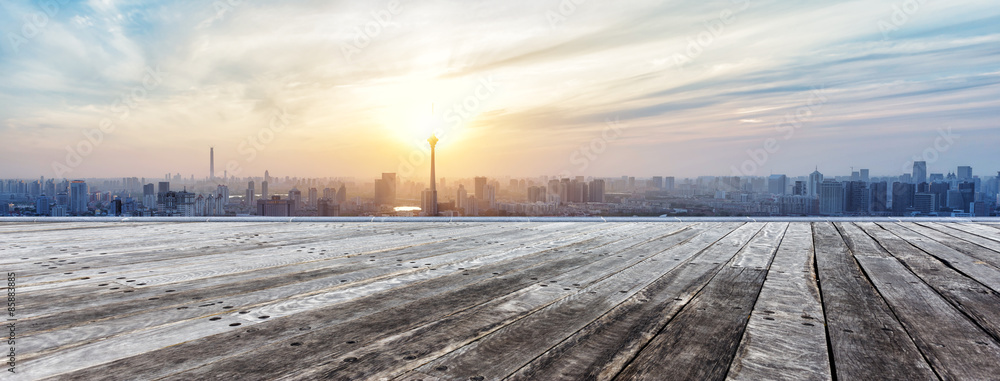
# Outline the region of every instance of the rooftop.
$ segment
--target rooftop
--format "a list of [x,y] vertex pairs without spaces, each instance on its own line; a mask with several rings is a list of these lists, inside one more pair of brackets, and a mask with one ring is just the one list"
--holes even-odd
[[589,379],[996,379],[1000,357],[1000,221],[866,220],[695,220],[667,222],[537,220],[383,223],[319,220],[300,222],[194,222],[126,220],[47,223],[0,219],[0,268],[15,275],[16,379],[398,379],[402,380]]

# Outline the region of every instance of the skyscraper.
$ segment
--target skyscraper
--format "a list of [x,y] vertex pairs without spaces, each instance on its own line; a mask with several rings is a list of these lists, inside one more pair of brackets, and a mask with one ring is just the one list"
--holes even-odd
[[663,189],[666,190],[674,190],[675,186],[675,178],[673,177],[664,177],[664,184]]
[[396,200],[396,177],[395,173],[383,173],[381,179],[375,179],[375,203],[378,205],[382,205],[395,206]]
[[44,193],[36,199],[36,214],[44,216],[50,215],[50,200]]
[[288,200],[292,203],[295,210],[301,209],[302,207],[301,198],[302,200],[301,191],[294,187],[288,192]]
[[888,187],[887,182],[882,181],[882,182],[869,183],[869,211],[874,214],[877,213],[883,213],[887,211],[888,203]]
[[439,141],[434,134],[428,139],[431,149],[430,192],[428,196],[427,205],[428,209],[425,209],[425,215],[430,216],[438,216],[438,204],[435,169],[435,151],[436,143]]
[[814,172],[809,175],[809,180],[807,184],[808,192],[808,196],[813,197],[818,197],[819,195],[820,184],[824,181],[824,177],[822,173],[818,172],[818,167]]
[[957,174],[958,180],[963,181],[970,181],[973,179],[972,170],[972,166],[959,166]]
[[768,187],[769,193],[777,195],[783,195],[786,193],[787,185],[787,175],[771,175],[768,179]]
[[210,180],[214,180],[215,179],[214,168],[214,147],[210,147]]
[[246,192],[246,202],[248,206],[251,205],[255,205],[256,201],[255,194],[255,185],[253,181],[249,181],[251,182],[248,182],[248,186]]
[[347,194],[346,185],[342,184],[339,188],[336,195],[336,200],[337,204],[341,204],[346,203],[347,198]]
[[70,213],[78,215],[85,214],[88,210],[88,185],[82,180],[75,180],[70,183]]
[[937,195],[930,193],[916,193],[914,196],[914,209],[925,215],[929,214],[938,212],[937,199]]
[[601,179],[595,179],[590,182],[589,187],[589,202],[601,203],[605,202],[605,180]]
[[915,161],[913,165],[912,180],[914,184],[918,184],[927,182],[927,165],[926,161]]
[[819,189],[820,214],[825,215],[838,215],[843,213],[845,209],[845,190],[843,184],[834,180],[825,180],[820,184]]
[[869,210],[870,195],[867,188],[867,183],[859,180],[844,183],[845,201],[845,212],[853,214],[866,214]]
[[487,183],[487,177],[475,177],[474,182],[475,180],[475,196],[479,199],[483,199],[484,193],[484,188]]
[[260,199],[263,200],[268,200],[269,198],[268,194],[269,192],[269,182],[266,180],[261,182],[261,192]]
[[895,182],[892,188],[892,211],[894,215],[900,216],[905,215],[908,209],[913,207],[915,191],[915,185],[907,183]]
[[869,182],[870,180],[870,170],[868,169],[861,169],[860,172],[860,180],[865,182]]
[[461,209],[465,209],[468,202],[468,194],[464,186],[465,185],[460,184],[457,193],[456,204],[456,208]]

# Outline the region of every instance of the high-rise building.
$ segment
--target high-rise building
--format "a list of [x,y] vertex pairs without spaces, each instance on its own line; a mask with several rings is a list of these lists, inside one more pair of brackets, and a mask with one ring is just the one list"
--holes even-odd
[[342,184],[339,188],[336,195],[336,201],[338,204],[342,204],[346,203],[347,198],[347,194],[346,185]]
[[961,204],[963,209],[967,211],[970,204],[976,201],[976,187],[974,182],[964,182],[958,184],[958,189],[961,196]]
[[866,182],[870,182],[870,170],[868,169],[861,169],[860,172],[860,180]]
[[935,182],[930,184],[929,183],[928,192],[936,195],[937,200],[935,201],[935,205],[939,208],[943,207],[948,205],[948,193],[951,184],[947,182]]
[[880,214],[888,211],[888,187],[887,182],[884,181],[880,182],[869,183],[869,212],[876,214]]
[[296,213],[295,204],[289,200],[283,200],[278,196],[272,196],[271,200],[263,200],[265,199],[258,200],[256,204],[257,208],[257,215],[261,216],[276,217],[288,217],[295,216]]
[[394,206],[396,205],[397,191],[398,185],[396,175],[395,173],[382,173],[381,180],[376,180],[376,188],[375,190],[376,204]]
[[901,216],[906,214],[908,210],[914,206],[915,185],[910,183],[894,182],[892,190],[892,211],[894,215]]
[[973,179],[972,170],[972,166],[959,166],[958,169],[957,176],[959,181],[970,181]]
[[375,201],[376,205],[382,205],[395,206],[396,202],[396,193],[397,185],[395,173],[383,173],[381,179],[375,180]]
[[474,177],[475,187],[475,196],[479,199],[483,199],[484,193],[484,188],[487,183],[487,177]]
[[769,193],[776,195],[782,195],[786,194],[787,185],[788,183],[787,176],[779,174],[777,175],[771,175],[768,179],[768,189]]
[[663,189],[666,190],[674,190],[675,188],[675,178],[673,177],[664,177],[664,184]]
[[301,191],[294,187],[288,192],[288,200],[293,206],[296,210],[302,209],[303,205],[302,204],[302,198]]
[[589,202],[604,203],[605,201],[605,180],[601,179],[595,179],[590,182],[589,187]]
[[792,195],[795,196],[806,196],[807,194],[807,189],[806,182],[804,181],[795,181],[793,188]]
[[823,215],[839,215],[844,213],[845,209],[845,190],[843,184],[834,180],[824,180],[819,186],[819,213]]
[[317,188],[310,188],[308,192],[308,204],[310,208],[317,208],[318,198],[318,192]]
[[433,134],[428,140],[431,150],[430,186],[429,195],[428,194],[429,200],[428,205],[429,209],[425,209],[425,215],[430,216],[439,216],[439,211],[436,180],[435,166],[436,168],[435,157],[436,143],[438,142],[438,138]]
[[210,147],[210,180],[214,180],[215,179],[214,166],[214,147]]
[[70,213],[77,215],[82,215],[88,211],[88,197],[89,189],[87,184],[82,180],[75,180],[70,183]]
[[50,215],[50,208],[51,202],[49,198],[43,194],[37,198],[35,203],[36,205],[36,214],[38,215],[45,216]]
[[869,211],[869,207],[870,195],[867,187],[867,183],[859,180],[844,183],[845,203],[845,212],[853,214],[867,214]]
[[256,203],[255,185],[253,181],[249,181],[247,187],[245,199],[248,206],[253,205]]
[[[540,202],[544,203],[547,202],[547,192],[545,187],[537,186],[532,186],[528,188],[528,203],[536,203]],[[591,191],[591,195],[593,198],[594,193]]]
[[914,196],[914,209],[918,211],[923,214],[927,215],[938,211],[937,200],[937,195],[932,193],[915,193]]
[[340,205],[336,203],[333,199],[329,198],[321,198],[318,202],[317,215],[325,217],[331,217],[340,216]]
[[661,176],[653,176],[651,182],[651,187],[657,189],[662,189],[663,187],[663,177]]
[[912,180],[913,184],[918,184],[927,182],[927,165],[926,161],[916,161],[913,163]]
[[807,184],[808,192],[808,196],[813,197],[818,197],[821,183],[824,181],[824,177],[822,173],[818,172],[818,167],[814,172],[809,175],[809,179]]
[[493,184],[489,184],[484,187],[484,201],[486,201],[490,209],[496,209],[497,204],[496,199],[496,188]]
[[467,206],[468,198],[468,194],[464,186],[465,185],[460,184],[457,193],[456,204],[456,208],[461,209],[465,209]]
[[260,199],[263,200],[268,200],[269,198],[269,182],[266,180],[261,182],[261,190]]

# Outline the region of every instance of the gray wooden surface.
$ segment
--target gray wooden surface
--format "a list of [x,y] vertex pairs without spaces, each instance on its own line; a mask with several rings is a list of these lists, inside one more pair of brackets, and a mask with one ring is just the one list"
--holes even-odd
[[85,222],[0,224],[0,272],[16,273],[16,373],[4,372],[2,379],[128,380],[271,379],[525,380],[694,379],[701,380],[1000,379],[1000,233],[998,226],[972,222],[906,221],[764,222],[700,221],[674,223],[551,221],[366,223],[348,222]]

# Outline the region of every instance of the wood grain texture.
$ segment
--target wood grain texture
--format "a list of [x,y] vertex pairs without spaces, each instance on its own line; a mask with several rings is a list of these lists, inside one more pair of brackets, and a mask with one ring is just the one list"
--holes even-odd
[[[683,263],[582,329],[576,332],[523,367],[508,378],[518,380],[551,379],[611,379],[670,321],[719,270],[735,256],[736,252],[761,230],[763,224],[746,224],[734,230],[706,233],[683,245],[684,249],[697,253],[693,259]],[[419,379],[424,373],[409,374],[405,379]]]
[[986,224],[939,222],[842,222],[835,223],[775,222],[584,222],[334,223],[327,222],[111,223],[88,222],[0,224],[0,271],[17,273],[18,372],[3,379],[100,380],[137,379],[179,380],[364,379],[426,380],[789,379],[994,379],[1000,355],[1000,228]]
[[916,346],[858,265],[842,236],[831,223],[813,223],[813,232],[817,266],[829,340],[833,356],[834,373],[838,379],[876,379],[935,380],[937,376],[922,356]]
[[[665,378],[711,380],[724,379],[734,357],[751,310],[752,310],[774,254],[787,228],[787,224],[770,223],[725,266],[712,279],[699,294],[646,345],[615,379],[626,380],[660,380]],[[710,319],[713,324],[703,324]]]
[[1000,292],[1000,269],[967,254],[954,249],[917,233],[898,224],[880,224],[878,225],[905,240],[912,245],[937,258],[943,262],[982,284],[994,291]]
[[[310,360],[302,352],[322,357],[349,350],[357,344],[364,343],[407,328],[409,324],[429,322],[476,304],[483,303],[549,276],[593,261],[607,248],[627,239],[646,240],[645,235],[626,234],[631,226],[603,227],[602,231],[578,237],[552,236],[541,239],[529,247],[524,246],[511,250],[519,254],[495,263],[473,263],[476,267],[460,265],[436,277],[378,293],[357,295],[340,303],[260,323],[263,328],[250,331],[236,329],[223,335],[192,340],[180,345],[117,361],[65,376],[70,379],[90,379],[121,371],[130,378],[156,378],[201,366],[201,371],[215,369],[220,378],[237,377],[249,368],[278,372],[288,369],[302,369],[293,360]],[[268,361],[251,361],[249,366],[242,362],[252,357],[249,352],[274,352],[278,356]],[[157,366],[163,359],[182,355],[186,362],[167,368]],[[222,349],[209,345],[220,340],[247,343]],[[300,337],[303,349],[289,351],[289,341]],[[336,345],[328,350],[317,353],[305,351],[311,348],[326,347]],[[578,248],[582,253],[592,249],[592,256],[576,257]],[[178,380],[192,377],[177,375]],[[318,337],[316,341],[306,340],[310,337]]]
[[1000,315],[997,310],[1000,305],[1000,295],[972,279],[964,275],[891,233],[871,223],[844,224],[843,234],[858,237],[856,241],[868,241],[885,248],[895,258],[953,306],[964,313],[967,317],[992,336],[994,340],[1000,337]]
[[823,312],[814,264],[811,228],[806,224],[792,224],[785,233],[753,310],[738,351],[727,376],[727,380],[830,380],[832,376],[826,341]]

